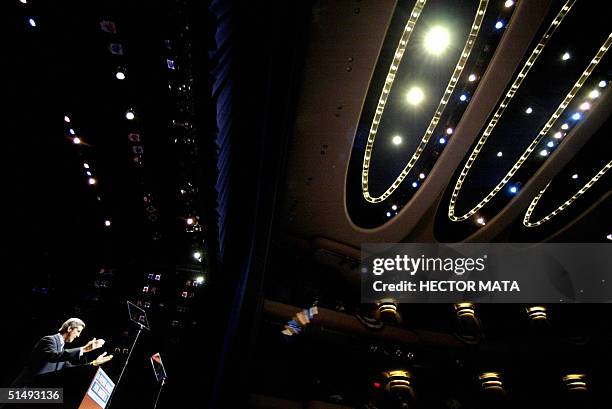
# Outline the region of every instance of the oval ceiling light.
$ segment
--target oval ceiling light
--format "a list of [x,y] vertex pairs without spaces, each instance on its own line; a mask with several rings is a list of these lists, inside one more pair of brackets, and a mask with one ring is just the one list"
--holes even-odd
[[402,137],[398,135],[394,135],[392,139],[392,143],[395,145],[400,145],[402,142]]
[[407,95],[407,99],[408,103],[414,106],[419,105],[424,99],[424,94],[421,88],[417,86],[414,86],[408,91]]
[[448,31],[445,27],[437,26],[429,30],[425,37],[424,45],[427,52],[431,54],[437,55],[442,53],[446,49],[450,43],[450,36]]

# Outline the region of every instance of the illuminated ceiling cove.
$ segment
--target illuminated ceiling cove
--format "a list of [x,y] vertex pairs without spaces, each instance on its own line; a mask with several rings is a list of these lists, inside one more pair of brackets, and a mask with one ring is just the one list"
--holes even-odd
[[395,215],[425,180],[441,152],[452,137],[454,129],[459,122],[490,60],[514,8],[504,2],[483,0],[478,1],[452,2],[418,0],[411,8],[400,2],[394,14],[363,109],[351,158],[347,187],[349,213],[356,224],[366,227],[380,225]]
[[[571,138],[573,128],[581,122],[586,121],[609,87],[609,61],[608,52],[612,39],[606,23],[586,3],[569,0],[561,6],[548,26],[534,42],[523,63],[467,157],[459,168],[447,190],[438,212],[435,232],[438,239],[444,241],[462,240],[483,226],[508,204],[544,163],[565,140]],[[579,44],[574,36],[579,30],[581,34]]]

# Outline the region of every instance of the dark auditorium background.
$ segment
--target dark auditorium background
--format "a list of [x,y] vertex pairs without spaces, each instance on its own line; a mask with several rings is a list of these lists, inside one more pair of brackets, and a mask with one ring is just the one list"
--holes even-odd
[[2,201],[0,387],[7,387],[21,370],[38,338],[55,333],[68,317],[80,317],[86,324],[78,346],[95,337],[106,339],[103,349],[115,357],[102,368],[116,380],[138,329],[128,319],[126,300],[146,310],[152,330],[142,332],[110,408],[153,408],[158,388],[148,357],[160,352],[168,374],[157,408],[352,409],[607,408],[611,399],[612,325],[610,304],[434,304],[360,303],[360,247],[363,243],[406,242],[612,243],[611,63],[612,32],[607,4],[582,0],[53,0],[4,0],[1,11],[5,35],[2,137]]

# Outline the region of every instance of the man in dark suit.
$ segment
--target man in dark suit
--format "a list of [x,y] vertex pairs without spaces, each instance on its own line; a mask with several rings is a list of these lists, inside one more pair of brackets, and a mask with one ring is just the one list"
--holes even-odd
[[38,341],[30,355],[28,362],[11,387],[24,387],[30,385],[36,376],[51,372],[58,371],[66,367],[80,365],[89,365],[98,366],[113,359],[111,354],[107,356],[105,352],[89,363],[84,355],[103,346],[105,342],[103,339],[92,338],[85,346],[73,348],[65,348],[65,345],[70,343],[79,337],[85,326],[84,322],[77,318],[71,318],[63,323],[57,334],[45,336]]

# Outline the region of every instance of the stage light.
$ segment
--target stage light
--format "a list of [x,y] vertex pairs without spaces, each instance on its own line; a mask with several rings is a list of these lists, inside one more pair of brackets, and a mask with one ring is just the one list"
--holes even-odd
[[71,121],[70,117],[66,115],[64,116],[64,120],[66,123],[70,123]]
[[418,181],[417,183],[416,181],[412,183],[412,187],[415,188],[419,187],[418,186]]
[[572,177],[572,179],[576,180],[576,178],[577,180],[579,176],[578,175],[578,174],[573,174]]
[[111,225],[111,221],[109,220],[105,220],[104,224],[106,227],[110,227]]
[[408,92],[407,97],[408,102],[412,105],[416,106],[422,102],[424,98],[424,94],[421,88],[415,86],[411,88]]
[[446,131],[447,134],[450,135],[453,133],[453,128],[447,128]]
[[194,219],[192,218],[187,218],[186,221],[187,225],[193,225],[194,223]]
[[135,114],[130,110],[128,110],[125,115],[126,119],[131,120],[133,120],[135,118]]
[[488,391],[502,392],[504,391],[502,378],[500,372],[484,372],[479,375],[479,379],[481,383],[483,390]]
[[477,80],[477,76],[474,74],[470,74],[468,77],[468,81],[471,82],[473,82]]
[[402,137],[398,135],[394,135],[392,139],[392,143],[395,145],[400,145],[402,142]]
[[399,370],[391,370],[382,373],[385,379],[385,390],[389,392],[394,396],[398,397],[399,400],[406,403],[405,407],[409,407],[407,403],[415,400],[415,392],[413,386],[412,374],[406,370],[401,369]]
[[505,7],[508,8],[512,7],[514,5],[514,1],[512,0],[506,0],[504,4]]
[[525,111],[526,114],[531,114],[533,111],[532,107],[528,107]]
[[547,319],[547,310],[545,306],[531,306],[526,308],[526,311],[529,317],[532,321],[536,321],[545,320]]
[[86,171],[86,175],[90,177],[92,176],[92,173],[90,171]]
[[378,302],[377,308],[374,312],[374,318],[378,320],[383,322],[397,324],[401,323],[402,319],[397,306],[396,302],[390,299],[386,299]]
[[564,384],[568,392],[586,392],[588,389],[586,379],[586,374],[569,374],[562,377],[562,381]]
[[598,85],[601,89],[602,88],[606,87],[607,83],[607,82],[603,80],[599,82]]
[[549,154],[548,150],[544,149],[540,151],[539,154],[539,155],[544,157],[548,155]]
[[84,163],[83,166],[85,169],[89,169],[90,167],[88,163]]
[[481,225],[485,225],[486,223],[485,219],[482,217],[478,217],[476,220],[477,223]]
[[199,261],[200,261],[200,260],[202,256],[201,252],[197,251],[196,250],[193,254],[193,258]]
[[600,92],[598,90],[594,89],[589,94],[589,98],[594,99],[598,98],[600,96]]
[[71,135],[75,135],[75,133],[74,129],[70,128],[69,131],[69,132]]
[[498,20],[495,25],[495,28],[499,30],[500,29],[504,27],[504,22],[500,20]]
[[425,179],[426,175],[424,173],[420,173],[419,176],[420,179]]
[[547,144],[547,145],[549,148],[553,148],[554,147],[554,143],[553,141],[549,141]]
[[565,130],[569,129],[569,125],[566,123],[565,123],[561,125],[561,129]]
[[466,94],[462,94],[459,99],[461,100],[459,101],[465,102],[467,99],[468,98]]
[[124,73],[121,71],[117,71],[115,75],[115,77],[119,80],[124,80],[126,78],[125,73]]
[[561,139],[563,136],[564,135],[560,132],[555,132],[557,133],[554,133],[553,137],[557,139]]
[[80,138],[76,137],[73,138],[73,143],[76,144],[80,144],[81,142]]
[[36,27],[36,22],[33,18],[29,18],[28,22],[31,27]]
[[89,185],[94,185],[96,184],[96,180],[93,178],[89,178],[88,181]]
[[447,142],[446,138],[442,137],[440,138],[439,139],[439,143],[441,144],[445,144]]
[[398,206],[394,204],[395,205],[391,205],[393,206],[391,207],[393,211],[396,211],[398,208]]
[[606,237],[608,241],[609,240],[612,241],[612,233],[610,235],[609,233]]
[[581,110],[585,111],[590,109],[591,108],[591,104],[588,102],[584,102],[579,106],[580,110]]
[[569,53],[567,52],[566,52],[561,56],[563,57],[561,57],[563,61],[569,60],[571,57]]
[[509,189],[510,193],[515,194],[518,192],[518,188],[515,186],[511,186]]
[[198,284],[202,284],[204,281],[204,277],[202,276],[198,276],[197,278],[196,276],[196,281]]
[[578,120],[582,117],[580,113],[574,113],[571,118],[574,120]]
[[448,46],[450,41],[450,37],[448,32],[445,28],[437,26],[433,28],[426,34],[425,39],[425,49],[430,53],[435,55],[439,54],[445,50]]
[[503,152],[499,151],[500,152],[497,152],[496,156],[498,157],[502,157],[503,156]]

